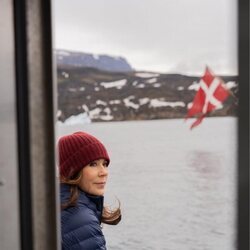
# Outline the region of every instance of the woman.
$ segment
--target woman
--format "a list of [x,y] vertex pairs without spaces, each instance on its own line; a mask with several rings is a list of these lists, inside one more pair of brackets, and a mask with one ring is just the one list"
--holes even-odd
[[101,229],[101,223],[116,225],[121,219],[121,212],[120,207],[113,211],[103,206],[103,197],[108,175],[108,167],[110,160],[109,156],[105,147],[98,139],[91,135],[84,132],[77,132],[70,135],[61,137],[58,144],[59,152],[59,164],[61,187],[61,204],[62,208],[61,217],[62,250],[93,250],[106,249],[106,244],[104,236]]

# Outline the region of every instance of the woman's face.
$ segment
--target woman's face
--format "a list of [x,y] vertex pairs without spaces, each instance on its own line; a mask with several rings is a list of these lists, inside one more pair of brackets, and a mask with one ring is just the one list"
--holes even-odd
[[80,180],[79,187],[85,192],[89,194],[94,195],[100,196],[104,194],[105,186],[107,181],[108,173],[108,162],[104,159],[101,159],[91,162],[82,169],[82,176]]

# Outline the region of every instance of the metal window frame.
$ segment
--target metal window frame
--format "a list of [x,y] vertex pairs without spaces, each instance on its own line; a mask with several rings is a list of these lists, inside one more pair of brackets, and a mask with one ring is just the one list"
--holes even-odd
[[53,57],[52,10],[51,0],[14,0],[15,45],[16,57],[16,83],[18,146],[19,163],[20,215],[21,249],[25,250],[34,249],[60,249],[59,202],[59,184],[56,177],[55,136],[55,111],[56,107],[55,96],[55,70]]
[[[45,249],[60,249],[59,242],[60,235],[58,221],[59,214],[57,196],[58,195],[55,171],[49,170],[55,165],[54,136],[54,117],[55,98],[53,69],[55,69],[53,61],[51,7],[51,1],[47,0],[14,0],[15,25],[16,57],[17,96],[18,126],[19,165],[21,228],[21,241],[22,249],[37,249],[43,245],[42,241],[49,245]],[[249,69],[249,2],[246,0],[238,0],[238,51],[239,73],[239,98],[238,143],[239,147],[238,154],[238,193],[237,222],[237,241],[236,245],[237,249],[242,250],[249,249]],[[41,187],[47,194],[52,193],[51,197],[42,205],[41,209],[46,216],[42,217],[38,221],[33,219],[38,215],[37,204],[41,204],[37,199],[37,190],[34,186],[37,176],[34,172],[35,170],[34,164],[36,155],[33,150],[36,138],[38,138],[34,132],[37,127],[36,121],[37,117],[31,111],[34,102],[32,94],[37,92],[33,87],[35,78],[34,75],[36,71],[43,72],[43,77],[38,78],[43,97],[46,96],[46,101],[43,108],[47,113],[40,110],[44,117],[44,121],[43,128],[39,128],[39,136],[48,136],[44,142],[46,147],[48,159],[39,163],[43,169],[43,173],[47,180]],[[41,65],[31,63],[36,61],[36,55],[39,55]],[[47,81],[46,85],[41,84],[42,81]],[[46,221],[41,224],[41,219]],[[40,13],[36,17],[34,13]],[[51,210],[46,213],[46,209]],[[41,226],[40,230],[37,225]]]
[[238,124],[238,184],[237,189],[238,191],[237,198],[237,249],[242,250],[249,250],[249,70],[250,72],[249,63],[249,0],[238,0],[238,54],[239,76],[239,102],[238,117],[239,115]]

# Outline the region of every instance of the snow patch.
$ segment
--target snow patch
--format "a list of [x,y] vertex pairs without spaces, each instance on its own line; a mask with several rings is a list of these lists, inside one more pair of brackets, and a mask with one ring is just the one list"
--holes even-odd
[[96,90],[94,91],[99,91],[101,89],[97,87],[93,88]]
[[62,74],[64,77],[65,78],[69,78],[69,74],[68,73],[63,71]]
[[110,108],[107,107],[102,111],[106,112],[106,115],[101,115],[99,118],[103,120],[108,121],[112,120],[115,118],[111,115],[111,111]]
[[237,85],[235,81],[230,81],[226,83],[226,87],[229,89],[234,88],[232,87],[237,87]]
[[82,109],[86,112],[90,111],[89,110],[88,106],[85,104],[83,106],[82,104]]
[[109,104],[113,105],[116,104],[120,104],[122,102],[119,100],[113,100],[109,101]]
[[200,84],[196,82],[192,82],[194,83],[188,87],[188,90],[193,90],[198,91],[199,87],[200,89]]
[[114,118],[111,114],[111,112],[110,108],[106,107],[103,111],[107,114],[103,115],[100,115],[100,114],[102,111],[102,109],[98,108],[96,108],[87,112],[86,114],[89,118],[90,120],[97,119],[106,120],[104,121],[112,120]]
[[161,84],[159,83],[157,83],[153,85],[156,89],[157,88],[161,87]]
[[149,98],[140,98],[139,101],[140,105],[144,105],[148,103],[150,100]]
[[131,99],[132,99],[136,98],[134,96],[130,96],[128,97],[123,99],[123,101],[126,107],[130,107],[134,109],[137,109],[141,106],[137,104],[136,104],[132,102],[131,103]]
[[101,109],[100,108],[96,108],[94,109],[89,111],[89,117],[92,119],[98,118],[101,111]]
[[81,88],[78,90],[83,91],[86,89],[84,87],[79,87]]
[[107,105],[107,103],[101,100],[97,100],[96,103],[98,105],[108,106]]
[[143,78],[150,78],[159,76],[159,74],[153,73],[141,72],[139,72],[135,74],[137,76]]
[[75,92],[78,91],[74,88],[69,88],[68,91],[71,92]]
[[175,107],[185,107],[185,103],[183,102],[168,102],[157,99],[152,99],[150,102],[149,108],[150,107],[168,107],[166,106]]
[[125,85],[126,85],[127,80],[125,79],[121,79],[123,80],[120,80],[112,82],[101,82],[100,85],[101,85],[105,88],[111,88],[115,87],[117,88],[121,88]]
[[145,84],[141,83],[137,85],[136,88],[145,88]]
[[68,125],[83,124],[87,124],[91,123],[91,119],[89,117],[87,113],[81,113],[81,114],[73,116],[71,116],[67,119],[65,120],[63,124]]
[[148,83],[156,83],[157,79],[158,78],[152,78],[148,80],[145,81]]
[[185,90],[184,89],[184,87],[182,86],[180,86],[176,89],[179,91]]
[[221,103],[220,102],[216,108],[215,106],[215,110],[222,109],[223,108],[223,104]]

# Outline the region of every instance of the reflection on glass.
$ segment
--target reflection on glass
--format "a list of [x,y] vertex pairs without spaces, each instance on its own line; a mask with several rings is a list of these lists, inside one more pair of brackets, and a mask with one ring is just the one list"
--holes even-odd
[[[238,80],[237,79],[237,36],[236,1],[230,0],[214,1],[164,1],[156,0],[134,1],[130,0],[124,1],[70,1],[56,1],[55,11],[56,31],[56,50],[58,81],[58,136],[81,130],[89,132],[104,141],[111,153],[110,178],[104,201],[109,204],[114,202],[117,195],[121,201],[123,218],[121,223],[115,227],[104,225],[104,233],[106,237],[108,249],[207,249],[212,250],[223,249],[227,250],[234,249],[236,234],[235,230],[236,174],[236,137]],[[196,95],[201,87],[201,78],[204,74],[207,65],[223,83],[223,87],[230,93],[218,106],[208,114],[198,126],[191,130],[189,128],[196,118],[184,121]],[[204,105],[212,104],[211,96],[205,94]],[[216,91],[210,91],[216,98],[218,97]]]

